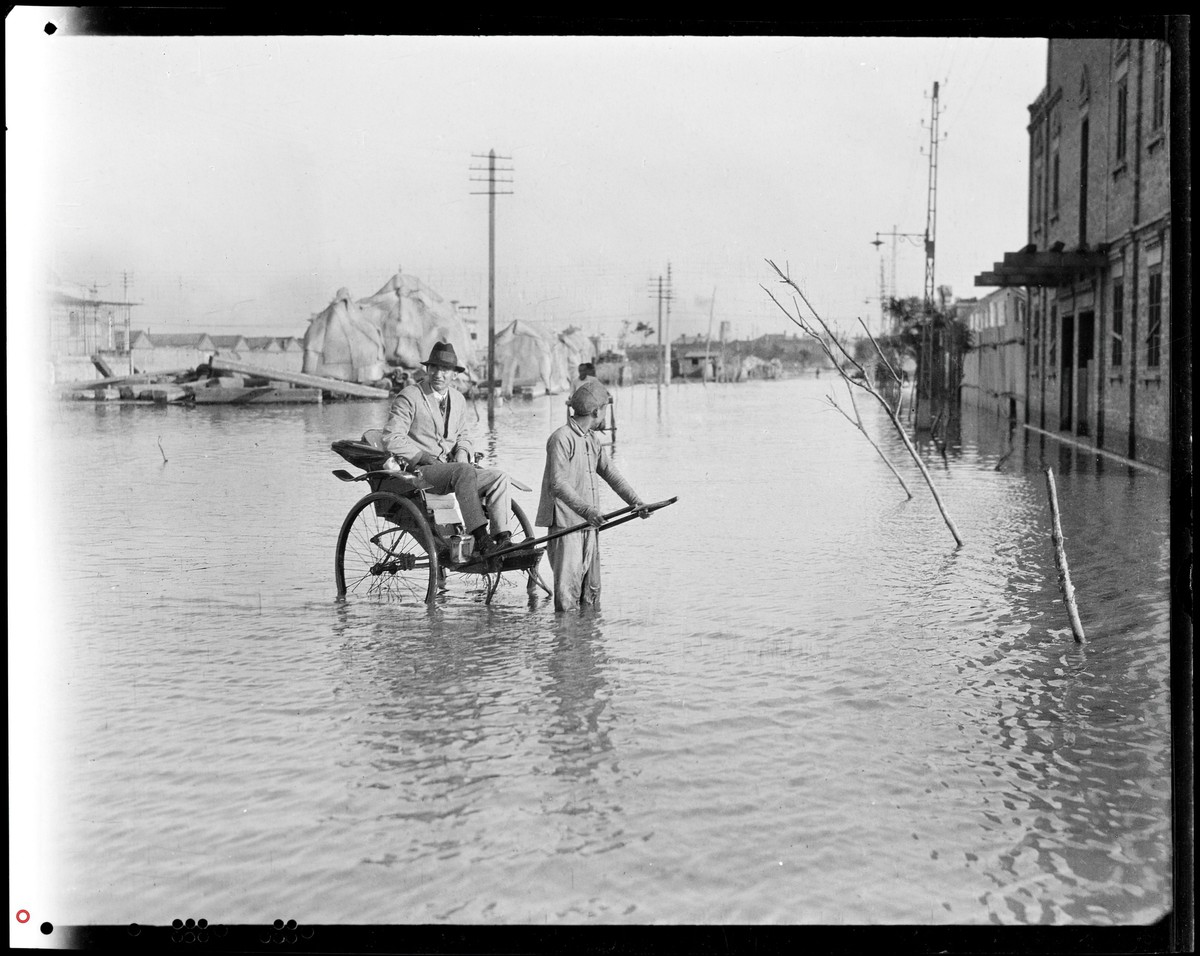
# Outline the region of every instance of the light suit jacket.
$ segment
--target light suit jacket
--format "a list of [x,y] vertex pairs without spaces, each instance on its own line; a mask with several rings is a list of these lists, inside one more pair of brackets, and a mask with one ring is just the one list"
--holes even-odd
[[450,460],[454,450],[463,449],[469,457],[473,457],[473,444],[467,433],[466,397],[454,387],[448,388],[449,406],[448,423],[439,410],[438,401],[427,383],[408,385],[392,400],[387,421],[384,427],[385,442],[390,453],[412,465]]
[[600,491],[598,478],[602,478],[627,504],[636,505],[642,502],[612,462],[608,449],[591,434],[584,434],[573,421],[555,430],[547,442],[547,455],[537,516],[534,524],[540,527],[564,527],[581,523],[583,509],[600,507]]

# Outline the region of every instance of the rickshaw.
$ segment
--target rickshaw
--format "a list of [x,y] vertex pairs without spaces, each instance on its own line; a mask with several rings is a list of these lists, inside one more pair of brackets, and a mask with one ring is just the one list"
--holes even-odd
[[344,482],[366,481],[371,491],[352,506],[340,529],[336,547],[335,570],[338,596],[371,595],[393,600],[432,603],[439,592],[447,589],[448,572],[483,577],[486,603],[490,603],[505,574],[524,575],[529,593],[540,587],[549,594],[538,567],[544,550],[534,542],[534,529],[521,505],[512,500],[508,528],[512,535],[512,544],[484,560],[473,552],[474,540],[464,527],[461,512],[454,494],[434,494],[416,474],[396,469],[395,461],[378,436],[368,431],[361,441],[341,440],[332,443],[332,450],[364,473],[355,476],[339,468],[332,473]]

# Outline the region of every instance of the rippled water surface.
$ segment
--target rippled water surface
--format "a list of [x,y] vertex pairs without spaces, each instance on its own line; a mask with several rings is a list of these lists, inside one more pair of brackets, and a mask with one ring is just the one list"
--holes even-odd
[[[914,491],[911,502],[871,446],[822,401],[828,380],[621,389],[617,396],[617,463],[647,501],[679,496],[677,504],[603,534],[604,594],[599,611],[556,616],[549,600],[503,584],[490,607],[477,586],[458,578],[435,608],[335,600],[332,554],[341,519],[366,489],[334,480],[331,442],[383,424],[384,404],[190,408],[64,403],[50,410],[50,438],[27,465],[45,470],[37,516],[52,572],[37,625],[11,637],[45,645],[48,683],[30,718],[55,729],[52,860],[64,923],[164,923],[188,915],[228,924],[297,917],[311,923],[1139,923],[1159,918],[1171,900],[1167,481],[1018,431],[1012,449],[1006,423],[967,417],[960,442],[925,459],[966,545],[958,551],[914,465],[875,410],[862,407],[868,427]],[[562,396],[500,406],[488,454],[528,486],[540,485],[545,439],[565,416]],[[1057,587],[1044,464],[1054,468],[1072,577],[1089,643],[1075,645]],[[536,495],[516,493],[532,515]]]

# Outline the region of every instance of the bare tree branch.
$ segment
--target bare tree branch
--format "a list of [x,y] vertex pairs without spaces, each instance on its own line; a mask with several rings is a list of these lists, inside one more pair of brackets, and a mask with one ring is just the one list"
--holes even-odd
[[[787,275],[780,271],[777,265],[769,259],[765,260],[771,265],[780,276],[782,281],[792,287],[804,302],[825,333],[834,343],[845,357],[848,362],[865,375],[865,369],[845,350],[837,336],[829,327],[805,296],[803,292],[795,282]],[[797,306],[797,315],[800,310]]]
[[[897,385],[902,387],[902,380],[895,370],[888,361],[878,343],[860,316],[859,321],[863,329],[879,357]],[[901,399],[901,395],[897,395],[897,409]]]
[[[792,287],[808,308],[825,334],[821,335],[801,317],[798,302],[795,317],[766,286],[761,286],[784,314],[807,334],[816,340],[846,384],[853,404],[853,392],[849,386],[858,387],[872,396],[884,410],[927,484],[943,519],[959,547],[964,543],[952,519],[948,514],[926,466],[897,416],[897,412],[876,389],[863,368],[846,350],[837,336],[815,310],[795,282],[770,259],[765,259],[782,281]],[[861,379],[852,377],[834,354],[830,341],[852,366],[864,375]],[[870,440],[861,424],[861,416],[857,423],[830,397],[830,403],[836,408]],[[886,456],[871,442],[886,462]],[[871,338],[878,352],[879,347]],[[901,484],[909,491],[901,478]],[[854,413],[858,415],[857,404]]]
[[[858,413],[857,406],[854,405],[856,420],[851,418],[837,403],[831,395],[828,395],[826,401],[862,433],[865,438],[896,477],[909,500],[913,499],[913,494],[901,475],[884,452],[867,432]],[[849,392],[852,404],[854,404],[853,393]]]

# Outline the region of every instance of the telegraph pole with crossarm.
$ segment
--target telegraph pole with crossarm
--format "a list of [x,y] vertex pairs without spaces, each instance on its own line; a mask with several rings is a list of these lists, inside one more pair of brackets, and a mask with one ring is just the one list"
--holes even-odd
[[659,359],[658,386],[670,382],[670,370],[668,358],[669,343],[664,339],[664,326],[663,321],[664,303],[667,303],[668,329],[669,336],[669,303],[672,298],[670,268],[669,263],[666,279],[660,274],[656,280],[651,280],[651,295],[657,299],[658,305],[657,324]]
[[487,172],[486,178],[472,176],[470,181],[487,183],[487,190],[472,191],[472,195],[487,195],[489,199],[489,267],[488,290],[488,347],[487,370],[488,402],[488,429],[494,428],[495,382],[495,277],[494,273],[495,251],[495,196],[500,195],[511,195],[512,191],[496,190],[497,184],[512,183],[512,178],[497,178],[497,173],[513,173],[512,167],[498,168],[496,164],[497,160],[511,162],[511,157],[498,157],[493,149],[487,155],[471,154],[476,159],[488,159],[488,166],[470,166],[471,172]]

